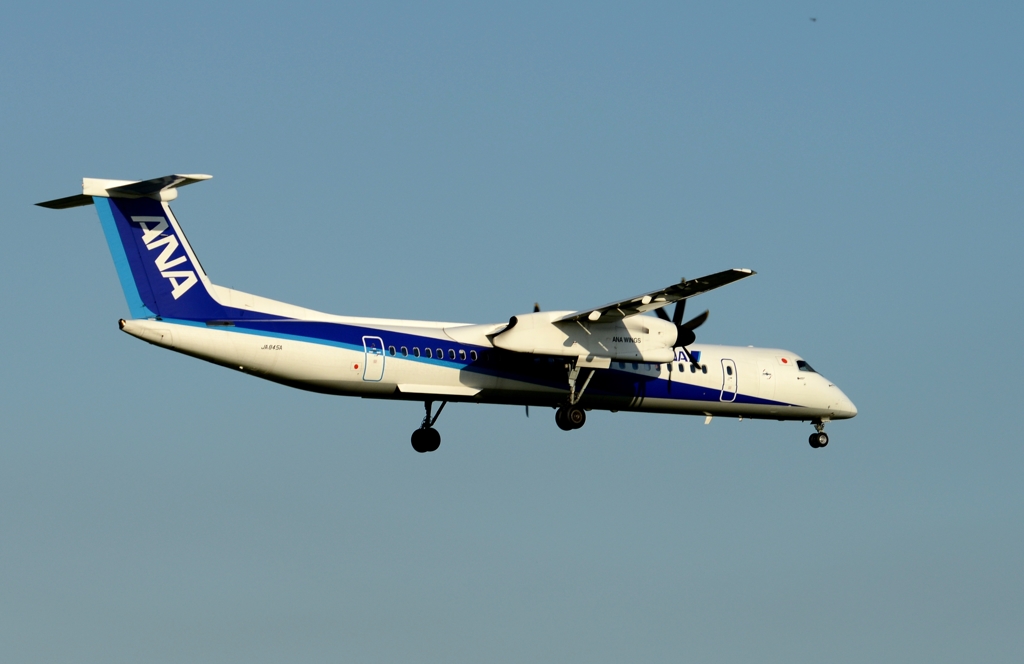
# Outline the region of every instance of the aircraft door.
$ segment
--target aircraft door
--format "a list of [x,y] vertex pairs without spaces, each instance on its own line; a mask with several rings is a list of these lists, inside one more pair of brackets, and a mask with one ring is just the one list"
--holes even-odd
[[738,379],[736,363],[730,359],[721,359],[723,378],[722,390],[720,397],[720,402],[733,402],[736,398]]
[[385,358],[384,347],[382,339],[378,337],[368,336],[362,337],[365,352],[363,381],[367,381],[376,382],[381,381],[384,373]]
[[775,367],[773,362],[765,360],[757,360],[759,376],[759,397],[774,400],[776,388]]

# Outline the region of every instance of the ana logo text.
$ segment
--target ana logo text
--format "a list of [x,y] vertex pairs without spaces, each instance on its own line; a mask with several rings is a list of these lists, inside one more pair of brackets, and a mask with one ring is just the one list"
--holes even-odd
[[637,344],[641,343],[641,337],[626,337],[612,336],[612,343],[630,343]]
[[[686,351],[680,349],[676,354],[676,361],[685,362],[689,361],[689,358],[686,357]],[[701,351],[689,351],[689,355],[692,357],[693,361],[699,363],[701,356]]]
[[133,216],[132,221],[139,224],[143,230],[142,241],[150,251],[162,246],[164,248],[155,260],[155,265],[163,277],[169,280],[172,286],[172,297],[176,300],[198,282],[195,271],[187,270],[172,271],[171,268],[187,262],[187,258],[184,254],[172,259],[174,253],[179,247],[179,242],[172,233],[162,237],[164,231],[168,229],[168,224],[166,218],[155,216]]

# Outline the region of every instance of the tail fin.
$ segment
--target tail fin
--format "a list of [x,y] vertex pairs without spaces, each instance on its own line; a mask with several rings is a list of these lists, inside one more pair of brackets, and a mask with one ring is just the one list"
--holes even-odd
[[132,317],[137,318],[161,317],[200,320],[227,318],[227,310],[213,298],[210,292],[210,283],[168,205],[177,195],[176,187],[207,179],[209,175],[175,175],[141,182],[83,179],[83,194],[37,204],[46,207],[59,209],[94,203],[100,219]]

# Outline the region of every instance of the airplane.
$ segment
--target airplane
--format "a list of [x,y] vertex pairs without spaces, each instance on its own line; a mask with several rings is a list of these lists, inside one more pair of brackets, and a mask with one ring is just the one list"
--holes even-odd
[[[756,274],[750,269],[733,269],[678,283],[634,297],[579,311],[535,311],[513,315],[507,322],[476,324],[339,316],[280,302],[213,284],[202,267],[169,206],[181,187],[210,179],[210,174],[178,174],[140,181],[83,178],[82,194],[39,203],[43,208],[60,209],[91,205],[96,208],[131,315],[118,321],[121,330],[148,343],[287,386],[326,394],[424,402],[425,415],[410,439],[416,452],[436,452],[442,439],[434,426],[447,402],[466,402],[515,405],[554,408],[557,427],[568,432],[583,427],[591,410],[654,412],[724,417],[809,421],[815,430],[808,439],[812,449],[828,446],[825,423],[855,417],[858,411],[848,396],[795,353],[781,349],[697,344],[695,332],[707,319],[708,311],[684,322],[687,299]],[[671,318],[664,310],[675,304]]]

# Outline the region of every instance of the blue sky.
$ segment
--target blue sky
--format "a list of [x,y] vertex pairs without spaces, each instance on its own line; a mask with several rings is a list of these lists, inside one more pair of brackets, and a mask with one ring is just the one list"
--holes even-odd
[[[0,275],[4,350],[0,363],[0,651],[9,662],[547,661],[1019,661],[1024,652],[1024,491],[1021,487],[1021,297],[1024,9],[1014,3],[786,3],[417,5],[40,3],[5,8],[0,28]],[[580,309],[729,267],[753,267],[759,275],[696,301],[712,310],[702,341],[791,348],[840,385],[861,409],[856,420],[831,424],[828,450],[809,449],[808,425],[594,412],[583,430],[565,435],[546,411],[452,404],[437,423],[445,441],[438,454],[416,456],[407,443],[421,406],[304,394],[158,350],[116,330],[127,309],[93,210],[54,212],[31,204],[75,193],[81,177],[146,178],[174,172],[212,173],[214,180],[184,189],[174,208],[209,274],[217,283],[336,313],[496,323],[532,307]]]

